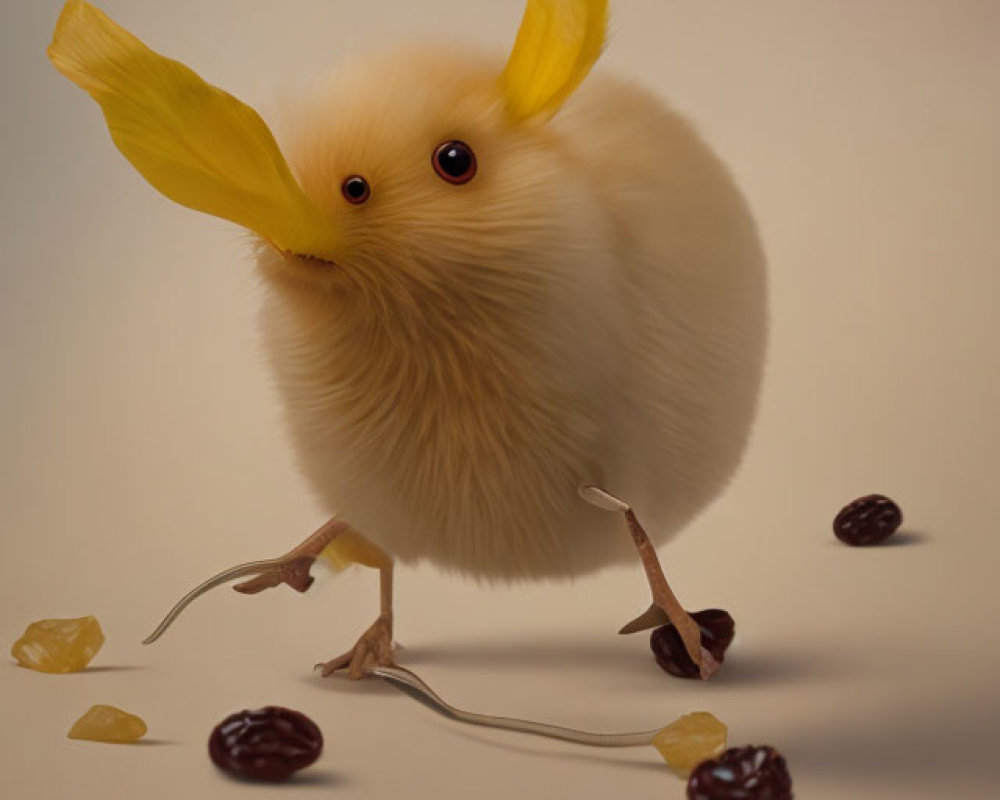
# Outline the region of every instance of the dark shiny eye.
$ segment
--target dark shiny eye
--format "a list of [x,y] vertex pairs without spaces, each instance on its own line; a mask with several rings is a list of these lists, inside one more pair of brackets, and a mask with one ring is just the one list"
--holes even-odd
[[476,175],[477,165],[476,158],[471,148],[462,141],[448,141],[438,146],[433,154],[432,161],[436,173],[447,182],[458,185],[466,183]]
[[357,205],[363,203],[370,197],[371,191],[369,184],[364,178],[358,175],[353,175],[344,179],[341,187],[344,198],[350,203]]

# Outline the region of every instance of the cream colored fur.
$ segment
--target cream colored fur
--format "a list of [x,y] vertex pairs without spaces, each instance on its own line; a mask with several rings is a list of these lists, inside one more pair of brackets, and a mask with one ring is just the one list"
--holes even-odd
[[[258,264],[271,290],[263,314],[265,336],[303,471],[325,506],[403,562],[424,559],[480,578],[505,579],[572,576],[637,557],[619,516],[586,505],[575,493],[580,483],[595,482],[632,503],[656,544],[672,536],[722,489],[740,459],[754,414],[765,344],[765,271],[754,225],[729,175],[688,124],[645,90],[594,73],[548,124],[512,124],[504,118],[496,83],[503,61],[438,50],[407,51],[363,65],[322,87],[287,121],[283,149],[304,190],[344,230],[350,255],[337,265],[281,256],[261,246]],[[466,141],[477,153],[479,173],[465,186],[448,185],[431,168],[433,148],[450,138]],[[349,206],[340,195],[341,179],[353,172],[367,177],[373,193],[366,205]]]

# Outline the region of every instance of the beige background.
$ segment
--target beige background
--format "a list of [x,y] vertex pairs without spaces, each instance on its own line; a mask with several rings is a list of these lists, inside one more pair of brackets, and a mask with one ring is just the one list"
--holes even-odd
[[[653,727],[694,709],[709,709],[730,725],[733,743],[774,743],[788,755],[800,799],[996,797],[997,599],[1000,446],[997,300],[1000,287],[1000,4],[995,2],[618,0],[614,38],[601,66],[649,81],[692,117],[731,164],[756,210],[771,261],[774,339],[760,420],[745,465],[728,493],[662,554],[679,595],[692,609],[719,605],[732,611],[740,632],[724,671],[709,685],[676,681],[658,671],[642,636],[619,638],[613,632],[648,602],[638,567],[564,585],[487,589],[422,568],[399,571],[398,636],[408,649],[402,658],[454,703],[474,709],[609,730]],[[60,3],[4,0],[0,30],[2,257],[0,269],[0,641],[6,649],[34,618],[97,614],[109,637],[92,670],[65,678],[0,668],[0,795],[31,798],[276,796],[277,791],[230,782],[214,772],[203,750],[210,726],[237,707],[284,703],[312,714],[327,736],[326,755],[288,794],[344,797],[683,797],[683,788],[650,751],[599,751],[456,726],[384,686],[315,678],[309,667],[346,647],[376,611],[372,573],[323,574],[305,597],[284,589],[251,599],[223,590],[202,600],[155,648],[138,644],[176,597],[219,567],[281,553],[322,520],[294,470],[254,336],[258,291],[237,231],[170,204],[146,186],[111,146],[96,107],[49,66],[43,55]],[[513,40],[520,2],[429,1],[106,0],[104,8],[139,35],[260,108],[354,52],[407,36],[470,39],[501,47]],[[904,507],[907,532],[886,548],[853,551],[834,542],[829,521],[844,502],[870,491],[889,493]],[[77,715],[98,702],[118,704],[148,720],[150,742],[120,747],[67,741],[63,735]]]

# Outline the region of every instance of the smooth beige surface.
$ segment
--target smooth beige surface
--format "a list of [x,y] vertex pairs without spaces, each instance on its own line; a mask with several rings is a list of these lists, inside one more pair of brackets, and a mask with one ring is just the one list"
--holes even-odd
[[[643,636],[617,637],[614,631],[649,601],[638,566],[569,585],[482,589],[424,568],[398,571],[400,657],[457,706],[604,730],[650,728],[693,710],[709,710],[730,725],[732,743],[772,743],[787,753],[799,799],[996,797],[999,545],[1000,273],[1000,5],[994,2],[620,0],[614,4],[614,35],[602,65],[653,84],[693,118],[731,164],[756,210],[772,264],[773,344],[761,417],[748,458],[729,492],[662,554],[679,596],[690,608],[727,607],[740,631],[724,670],[709,686],[673,680],[657,670]],[[385,686],[315,678],[309,667],[347,647],[376,613],[376,578],[366,570],[320,577],[305,597],[284,588],[251,599],[223,589],[203,599],[153,648],[138,645],[179,594],[224,565],[280,554],[322,521],[290,463],[274,395],[255,345],[256,286],[239,231],[170,204],[144,184],[112,147],[96,106],[48,66],[43,54],[60,4],[7,0],[0,13],[2,265],[0,269],[0,642],[7,651],[29,622],[46,616],[98,615],[109,640],[87,673],[54,677],[0,664],[0,796],[25,798],[319,796],[350,798],[453,797],[682,798],[683,788],[652,751],[598,751],[454,725]],[[104,9],[149,42],[260,108],[349,55],[399,38],[433,35],[504,46],[512,41],[521,9],[518,1],[107,1]],[[233,709],[286,704],[311,714],[328,737],[324,758],[292,786],[279,790],[230,782],[213,770],[204,749],[210,727]],[[905,510],[907,531],[887,547],[854,551],[835,542],[829,521],[844,502],[874,490],[894,496]],[[97,702],[142,715],[150,727],[146,744],[116,747],[65,739],[72,721]]]

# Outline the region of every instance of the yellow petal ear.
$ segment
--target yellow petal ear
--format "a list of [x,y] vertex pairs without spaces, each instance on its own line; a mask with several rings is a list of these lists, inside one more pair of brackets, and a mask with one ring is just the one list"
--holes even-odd
[[600,55],[606,35],[608,14],[608,0],[528,0],[518,36],[502,76],[502,90],[510,117],[516,121],[538,116],[547,117],[555,113],[586,76]]
[[133,165],[158,191],[182,205],[236,222],[262,236],[279,249],[333,260],[340,249],[332,224],[306,197],[292,175],[268,127],[253,109],[203,80],[185,65],[157,54],[94,7],[81,0],[69,0],[60,15],[47,55],[61,73],[85,90],[101,105],[114,143]]

